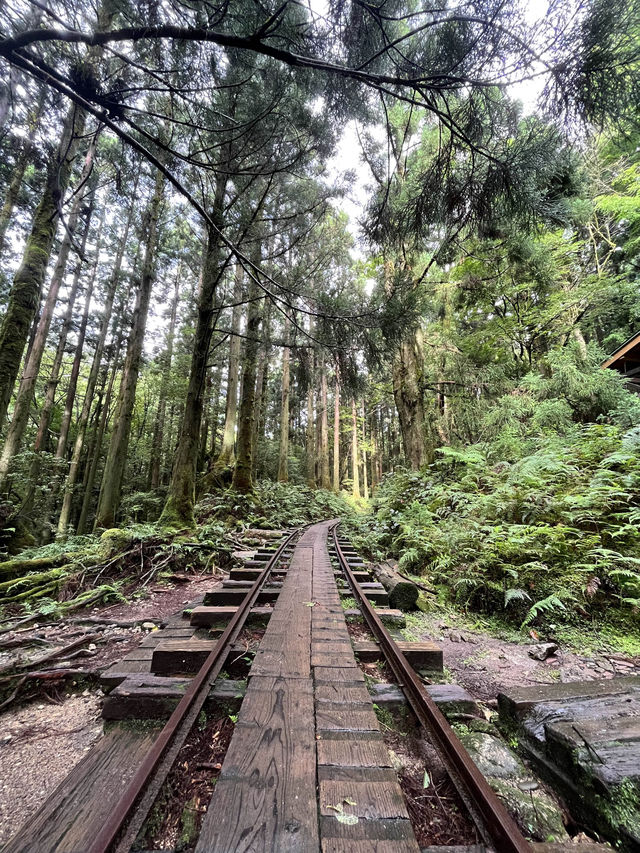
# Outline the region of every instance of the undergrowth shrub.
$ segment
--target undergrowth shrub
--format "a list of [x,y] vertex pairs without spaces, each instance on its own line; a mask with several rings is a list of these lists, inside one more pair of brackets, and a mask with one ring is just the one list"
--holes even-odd
[[504,439],[463,449],[440,448],[436,462],[420,473],[402,471],[385,477],[374,498],[371,513],[359,526],[359,543],[376,556],[395,555],[402,569],[429,576],[430,583],[445,586],[451,599],[463,607],[484,612],[497,612],[525,626],[551,614],[560,619],[638,614],[640,605],[640,432],[636,429],[625,432],[611,424],[573,425],[562,433],[525,434],[526,451],[520,456],[501,457]]

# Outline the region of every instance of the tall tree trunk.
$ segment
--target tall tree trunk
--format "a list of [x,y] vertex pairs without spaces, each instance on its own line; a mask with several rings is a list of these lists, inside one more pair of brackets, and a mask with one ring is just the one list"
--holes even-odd
[[111,401],[117,373],[123,338],[123,333],[121,328],[118,334],[106,395],[103,395],[105,381],[103,380],[96,410],[98,421],[94,436],[93,446],[88,449],[85,475],[83,483],[83,500],[76,530],[78,536],[85,532],[89,513],[93,499],[93,493],[103,440],[108,421]]
[[323,354],[321,354],[320,377],[320,410],[319,414],[320,422],[320,446],[319,451],[320,473],[320,487],[324,489],[330,489],[331,485],[329,461],[328,416],[328,388],[326,362]]
[[340,394],[339,371],[336,364],[335,374],[334,391],[334,420],[333,425],[334,429],[333,442],[333,489],[336,494],[340,492]]
[[316,445],[315,436],[314,399],[315,357],[314,349],[308,349],[309,371],[306,399],[306,408],[307,414],[305,436],[306,458],[306,477],[307,485],[311,488],[316,488],[316,458],[315,449]]
[[[67,306],[49,379],[46,386],[44,402],[42,406],[34,449],[37,454],[45,448],[57,389],[69,332],[73,322],[73,317],[82,269],[82,258],[78,258],[68,299]],[[95,280],[101,245],[101,235],[107,208],[106,204],[104,205],[96,237],[96,252],[92,267],[90,280],[87,286],[87,296],[85,302],[85,307],[90,300]],[[84,256],[89,230],[89,219],[87,219],[81,242],[81,251]]]
[[[284,346],[282,354],[282,374],[281,407],[278,475],[277,476],[278,482],[288,483],[288,464],[290,417],[290,346]],[[284,338],[285,343],[289,344],[289,318],[285,317]]]
[[[84,199],[84,195],[78,192],[73,203],[64,238],[62,242],[45,303],[43,307],[31,351],[25,365],[17,396],[13,414],[0,458],[0,489],[5,484],[11,460],[19,450],[27,424],[42,359],[60,288],[64,279],[68,258]],[[85,163],[80,179],[80,186],[83,186],[91,171],[95,147],[95,135],[85,159]],[[87,214],[89,221],[93,210],[93,200]]]
[[160,475],[162,464],[162,454],[168,390],[173,359],[173,353],[177,315],[177,310],[179,299],[182,263],[179,262],[175,277],[173,298],[171,305],[170,321],[167,335],[158,404],[154,426],[149,479],[149,487],[153,490],[158,489],[160,482]]
[[[247,323],[247,337],[243,361],[242,395],[239,413],[237,458],[232,481],[233,488],[242,493],[250,492],[253,487],[252,471],[253,467],[253,446],[252,448],[257,359],[259,348],[259,334],[262,317],[258,286],[252,276],[249,288],[249,303]],[[253,264],[259,265],[261,254],[261,244],[257,240],[252,253]]]
[[364,402],[363,400],[362,409],[363,424],[362,427],[363,432],[362,437],[363,437],[362,450],[363,474],[363,488],[365,501],[369,499],[368,471],[367,468],[366,437],[366,411]]
[[233,295],[233,302],[231,334],[229,342],[229,357],[227,379],[227,388],[224,426],[220,451],[213,469],[214,473],[218,476],[232,469],[235,461],[236,425],[237,426],[239,370],[241,347],[241,339],[239,335],[242,315],[243,269],[241,264],[237,262],[235,272],[235,281]]
[[[198,298],[198,311],[186,401],[183,414],[167,498],[160,520],[164,524],[177,527],[194,524],[193,509],[195,501],[196,472],[202,414],[209,355],[215,315],[217,311],[215,303],[216,291],[221,271],[221,248],[217,230],[209,228]],[[220,173],[217,179],[212,215],[218,229],[222,227],[222,212],[228,177]]]
[[29,130],[27,136],[24,140],[19,154],[15,162],[11,179],[0,214],[0,256],[5,248],[6,233],[8,229],[15,206],[17,202],[27,166],[33,160],[33,143],[38,126],[42,117],[47,89],[43,86],[40,91],[37,103],[29,115],[27,122]]
[[137,201],[137,190],[141,168],[138,166],[132,192],[132,198],[124,228],[118,247],[111,276],[107,286],[102,320],[88,379],[83,405],[77,426],[77,431],[68,474],[65,482],[63,500],[58,523],[57,536],[62,537],[66,536],[70,518],[74,491],[78,476],[87,425],[89,420],[95,390],[110,322],[125,251],[128,245],[129,234]]
[[352,493],[354,498],[358,499],[361,497],[359,475],[358,433],[357,430],[357,411],[355,398],[352,398],[352,435],[351,448],[352,476],[353,482]]
[[163,197],[164,177],[158,170],[155,179],[154,192],[147,210],[147,225],[144,237],[145,251],[132,328],[130,333],[120,386],[114,421],[105,467],[94,528],[108,528],[114,525],[121,494],[122,480],[125,468],[139,371],[154,274],[158,224]]
[[61,459],[66,457],[68,438],[76,395],[78,379],[81,367],[85,341],[99,257],[100,243],[99,237],[96,252],[96,256],[91,275],[87,288],[81,321],[79,326],[74,357],[65,401],[65,405],[61,420],[60,431],[55,456]]
[[256,380],[256,394],[254,408],[252,443],[253,450],[252,477],[255,482],[258,476],[259,442],[261,436],[260,432],[263,421],[263,414],[265,410],[268,379],[268,371],[270,340],[271,303],[267,301],[263,325],[262,340],[260,347]]
[[427,457],[425,435],[424,397],[422,384],[423,366],[423,348],[422,333],[419,329],[415,334],[399,345],[393,364],[393,385],[394,397],[399,419],[405,456],[408,464],[414,470],[419,469],[426,461]]

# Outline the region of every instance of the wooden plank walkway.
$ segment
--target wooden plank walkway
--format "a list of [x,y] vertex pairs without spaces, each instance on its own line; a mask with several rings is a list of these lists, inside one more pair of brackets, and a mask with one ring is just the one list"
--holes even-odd
[[416,853],[419,849],[412,832],[402,794],[390,762],[364,678],[354,656],[326,544],[329,523],[313,525],[299,540],[281,593],[251,669],[249,684],[233,737],[201,831],[195,853],[300,853],[392,850],[396,853]]

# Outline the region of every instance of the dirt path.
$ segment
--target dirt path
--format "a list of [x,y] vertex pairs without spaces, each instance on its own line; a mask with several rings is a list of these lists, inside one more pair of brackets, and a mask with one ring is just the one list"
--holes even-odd
[[446,620],[429,614],[424,614],[412,620],[411,639],[436,640],[443,649],[444,663],[453,680],[463,686],[480,699],[492,701],[503,688],[514,686],[524,686],[546,683],[602,679],[608,679],[618,676],[640,674],[640,660],[614,654],[580,655],[560,648],[544,661],[535,660],[529,653],[536,640],[520,643],[500,639],[485,633],[460,627],[455,619]]

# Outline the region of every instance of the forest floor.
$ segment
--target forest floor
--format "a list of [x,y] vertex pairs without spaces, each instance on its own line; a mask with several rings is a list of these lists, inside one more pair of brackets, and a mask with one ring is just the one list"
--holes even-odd
[[509,687],[612,678],[627,675],[640,675],[640,657],[622,653],[613,646],[610,650],[602,640],[593,646],[585,630],[583,652],[558,642],[558,650],[542,661],[534,659],[529,651],[541,641],[533,638],[508,639],[489,630],[469,627],[474,623],[463,614],[448,610],[445,615],[438,613],[407,614],[407,629],[403,632],[408,640],[433,640],[442,646],[446,679],[460,684],[476,697],[484,701],[494,700],[498,693]]
[[[23,638],[36,637],[51,645],[28,652],[39,656],[51,647],[67,645],[84,630],[88,635],[98,631],[94,648],[86,649],[81,657],[73,658],[72,666],[79,674],[60,688],[44,688],[25,704],[12,704],[0,715],[0,847],[26,822],[99,738],[102,734],[101,708],[103,692],[98,685],[99,674],[138,645],[152,628],[144,628],[139,622],[157,625],[218,584],[217,579],[210,574],[187,576],[186,582],[155,584],[141,597],[114,605],[89,608],[72,619],[48,624],[44,619],[24,631]],[[0,649],[0,663],[7,665],[17,652],[5,652]],[[108,620],[104,626],[88,620]],[[24,654],[24,649],[18,649],[17,653]]]

